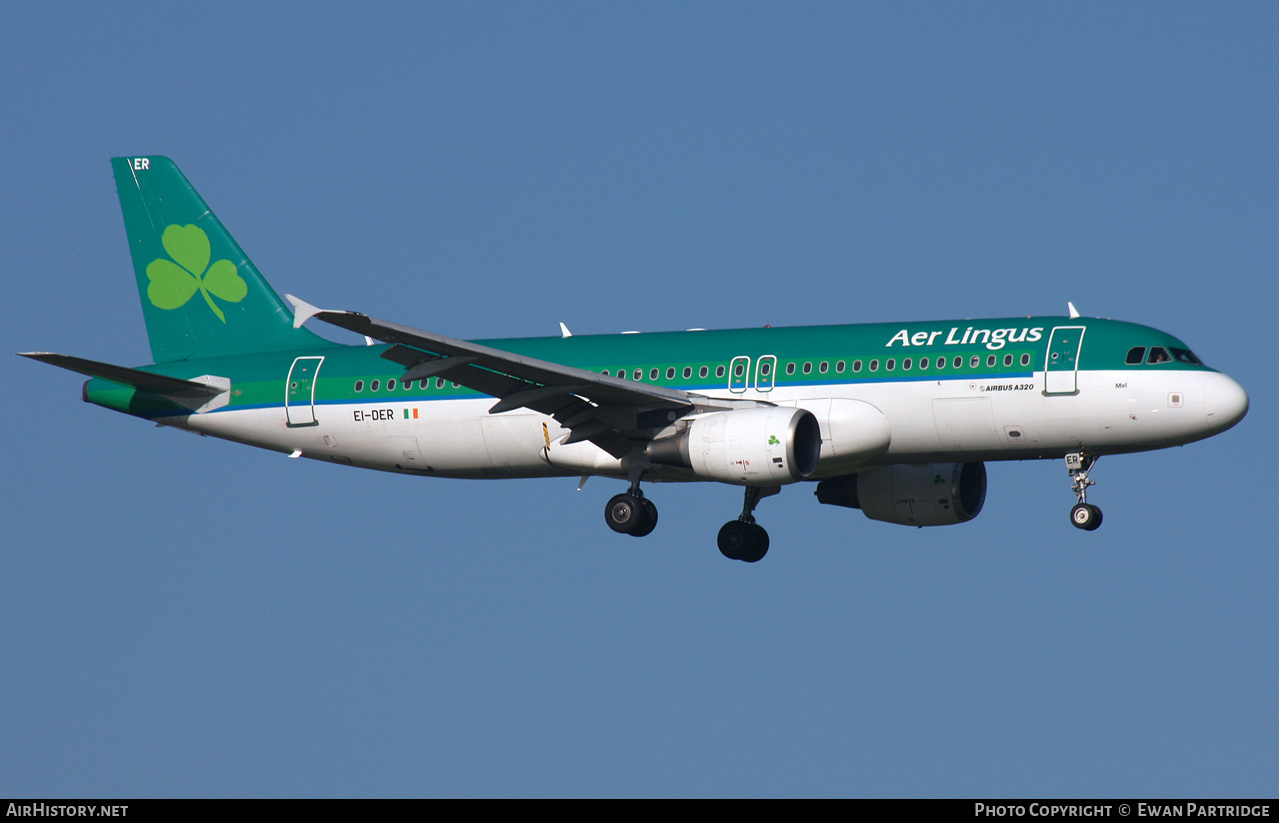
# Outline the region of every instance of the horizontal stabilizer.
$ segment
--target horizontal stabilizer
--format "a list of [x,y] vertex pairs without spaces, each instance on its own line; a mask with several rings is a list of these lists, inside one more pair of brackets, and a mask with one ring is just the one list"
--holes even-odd
[[176,398],[210,398],[227,390],[222,387],[165,376],[130,368],[50,352],[19,352],[20,355],[92,377],[98,377],[158,395]]

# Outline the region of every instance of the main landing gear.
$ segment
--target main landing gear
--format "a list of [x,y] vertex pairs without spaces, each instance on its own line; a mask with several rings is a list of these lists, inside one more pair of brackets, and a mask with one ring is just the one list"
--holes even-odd
[[1065,458],[1068,473],[1072,479],[1072,488],[1077,498],[1077,503],[1071,510],[1070,517],[1072,524],[1079,529],[1091,531],[1096,529],[1101,525],[1103,517],[1100,508],[1086,502],[1086,488],[1096,483],[1087,476],[1100,456],[1082,452],[1067,454]]
[[606,505],[605,518],[609,527],[616,532],[638,537],[648,536],[654,529],[658,521],[657,507],[643,495],[637,483],[634,488],[611,498]]
[[743,511],[737,520],[726,522],[720,531],[717,538],[718,548],[725,557],[750,563],[758,562],[767,553],[770,543],[767,531],[755,522],[753,511],[763,497],[774,495],[780,492],[780,487],[746,487]]
[[[753,511],[762,498],[780,493],[780,487],[746,487],[743,509],[739,518],[723,525],[718,534],[718,548],[726,558],[752,563],[757,562],[767,554],[770,542],[766,530],[755,522]],[[614,496],[607,503],[604,514],[606,522],[613,531],[637,537],[646,536],[654,530],[658,520],[657,507],[644,496],[636,481],[628,491]]]

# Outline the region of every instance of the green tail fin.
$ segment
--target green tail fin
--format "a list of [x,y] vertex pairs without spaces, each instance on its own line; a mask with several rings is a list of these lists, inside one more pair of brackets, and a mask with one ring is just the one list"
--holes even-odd
[[328,343],[308,330],[293,327],[293,314],[252,263],[173,162],[164,156],[112,158],[113,170],[134,266],[154,362],[301,348]]

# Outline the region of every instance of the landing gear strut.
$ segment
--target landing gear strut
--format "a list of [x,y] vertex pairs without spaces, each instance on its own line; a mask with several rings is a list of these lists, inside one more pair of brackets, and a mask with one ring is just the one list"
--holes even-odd
[[1081,452],[1067,454],[1065,458],[1067,469],[1072,481],[1072,488],[1077,498],[1077,504],[1071,509],[1070,517],[1072,524],[1079,529],[1091,531],[1096,529],[1101,525],[1103,517],[1100,508],[1086,502],[1086,488],[1096,483],[1087,476],[1100,456],[1081,451]]
[[746,487],[743,511],[738,519],[724,524],[718,535],[718,548],[725,557],[751,563],[757,562],[764,557],[768,550],[770,542],[766,530],[755,522],[753,511],[763,497],[774,495],[780,492],[780,487]]

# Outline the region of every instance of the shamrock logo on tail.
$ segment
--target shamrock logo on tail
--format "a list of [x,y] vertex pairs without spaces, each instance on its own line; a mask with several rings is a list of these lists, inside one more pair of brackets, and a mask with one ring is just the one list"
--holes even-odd
[[240,302],[247,294],[247,284],[239,275],[235,265],[229,259],[221,259],[208,266],[212,249],[206,233],[195,225],[180,226],[175,224],[166,227],[161,239],[165,250],[176,263],[163,259],[156,259],[148,265],[146,272],[150,282],[146,293],[152,304],[161,309],[170,310],[182,307],[199,291],[217,317],[225,324],[226,320],[222,310],[213,302],[212,295],[228,302]]

